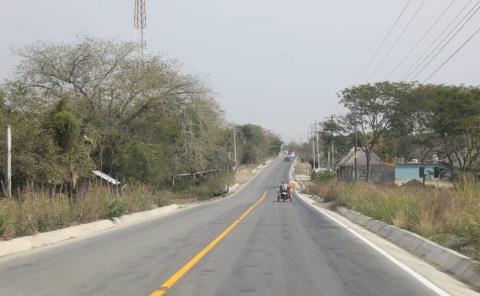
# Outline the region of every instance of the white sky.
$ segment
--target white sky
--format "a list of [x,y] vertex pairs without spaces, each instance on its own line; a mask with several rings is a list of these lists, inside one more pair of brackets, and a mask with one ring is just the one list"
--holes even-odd
[[[256,123],[271,129],[287,140],[305,138],[311,123],[333,113],[342,113],[336,94],[340,90],[353,84],[408,0],[289,0],[147,0],[149,50],[180,60],[186,70],[205,78],[214,91],[229,120],[241,123]],[[133,0],[0,0],[0,78],[11,76],[12,68],[18,61],[9,49],[21,47],[37,40],[72,41],[79,34],[88,34],[96,37],[130,41],[133,37]],[[424,7],[373,79],[382,81],[452,0],[427,0]],[[479,85],[479,69],[480,33],[448,64],[430,81],[437,83],[461,83]],[[393,78],[397,80],[469,0],[456,0],[451,9]],[[428,75],[473,32],[480,26],[480,11],[424,73]],[[422,0],[413,0],[412,5],[378,57],[382,57],[398,35]]]

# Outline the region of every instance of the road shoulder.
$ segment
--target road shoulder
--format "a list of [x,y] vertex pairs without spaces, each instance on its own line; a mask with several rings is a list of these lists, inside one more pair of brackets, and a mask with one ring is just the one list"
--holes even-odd
[[437,287],[446,292],[445,294],[439,294],[442,292],[435,291],[440,295],[476,296],[480,296],[480,293],[473,290],[465,284],[445,273],[440,271],[435,267],[408,252],[385,239],[379,236],[363,227],[352,222],[340,214],[323,207],[323,206],[312,199],[307,195],[301,194],[297,194],[304,203],[313,208],[321,214],[333,220],[336,220],[342,224],[342,226],[356,233],[372,244],[415,272]]

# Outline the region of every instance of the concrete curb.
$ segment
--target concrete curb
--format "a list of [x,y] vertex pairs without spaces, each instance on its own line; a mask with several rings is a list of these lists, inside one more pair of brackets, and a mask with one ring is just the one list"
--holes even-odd
[[262,164],[258,165],[256,168],[251,171],[253,175],[251,179],[252,179],[262,170],[267,166],[273,161],[273,159],[269,159],[267,160]]
[[235,183],[235,184],[229,187],[229,193],[234,193],[240,186],[240,184],[239,183]]
[[134,224],[154,218],[160,217],[172,213],[180,208],[176,203],[172,205],[163,207],[147,211],[135,213],[116,218],[113,220],[104,220],[68,227],[53,231],[35,234],[36,235],[22,237],[0,242],[0,257],[10,255],[53,244],[105,230],[121,226],[125,226]]
[[374,219],[352,210],[341,207],[337,207],[336,211],[353,222],[362,226],[413,254],[423,258],[428,262],[439,267],[443,270],[452,274],[465,283],[470,285],[477,290],[480,290],[480,262],[475,261],[457,252],[439,245],[436,243],[416,234],[385,223]]

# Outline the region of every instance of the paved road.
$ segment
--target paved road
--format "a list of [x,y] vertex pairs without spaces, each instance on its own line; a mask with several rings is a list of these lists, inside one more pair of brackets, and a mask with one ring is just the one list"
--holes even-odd
[[267,197],[243,219],[231,232],[168,291],[166,295],[321,295],[329,296],[352,295],[360,296],[391,295],[434,295],[430,290],[359,240],[327,218],[320,215],[298,200],[292,204],[274,202],[276,185],[288,175],[289,162],[278,160],[264,170],[243,190],[232,198],[184,210],[174,215],[116,230],[13,257],[0,259],[0,295],[70,296],[77,295],[123,295],[148,296],[194,256],[214,239],[267,191]]

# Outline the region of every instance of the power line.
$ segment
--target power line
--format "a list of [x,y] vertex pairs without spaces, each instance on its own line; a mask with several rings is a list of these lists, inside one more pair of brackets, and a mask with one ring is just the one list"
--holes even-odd
[[452,0],[450,3],[443,11],[439,16],[432,24],[423,35],[417,42],[403,58],[397,66],[387,75],[386,80],[388,80],[390,76],[398,70],[413,52],[414,50],[418,48],[418,47],[426,37],[433,29],[438,23],[445,15],[447,12],[457,0]]
[[368,79],[369,80],[373,77],[391,53],[410,26],[413,21],[416,17],[426,2],[426,0],[423,0],[419,6],[402,31],[381,61],[380,62],[375,69],[371,74]]
[[432,62],[446,47],[456,36],[458,34],[480,9],[480,5],[478,5],[480,2],[479,0],[477,4],[478,6],[468,18],[460,27],[434,55],[421,69],[413,78],[414,81]]
[[[404,74],[403,76],[403,80],[407,80],[423,63],[431,54],[430,50],[431,50],[434,45],[438,42],[447,31],[458,19],[462,14],[474,0],[470,0],[459,12],[452,20],[442,31],[437,37],[422,53],[412,65]],[[454,28],[458,26],[458,24],[457,24]]]
[[366,66],[362,71],[358,78],[358,80],[360,80],[368,69],[372,64],[374,60],[377,56],[383,46],[390,37],[393,31],[406,11],[410,4],[411,4],[412,0],[409,0],[404,7],[394,23],[391,27],[387,34],[378,47],[371,58]]
[[467,13],[460,21],[441,41],[425,58],[418,66],[416,69],[420,68],[423,63],[425,65],[414,75],[412,79],[415,80],[433,61],[446,47],[456,36],[479,10],[480,8],[480,1],[477,2]]
[[425,62],[421,60],[429,53],[432,48],[440,39],[445,33],[455,22],[462,14],[474,0],[470,0],[458,13],[451,21],[442,31],[437,37],[422,53],[412,65],[404,74],[403,76],[403,80],[405,80],[414,73],[423,62]]
[[440,66],[436,68],[434,72],[427,77],[423,82],[425,83],[426,82],[431,78],[457,54],[480,32],[480,28],[478,28],[463,44],[446,59]]

